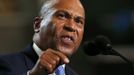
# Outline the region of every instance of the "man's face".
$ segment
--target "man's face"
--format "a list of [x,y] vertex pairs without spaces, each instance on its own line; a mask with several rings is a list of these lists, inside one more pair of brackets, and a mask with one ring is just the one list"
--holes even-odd
[[68,56],[72,55],[77,49],[79,46],[81,42],[83,36],[84,28],[84,21],[85,17],[84,10],[82,6],[79,1],[80,0],[59,0],[59,2],[57,3],[49,14],[52,14],[50,15],[44,16],[42,19],[41,23],[40,23],[39,40],[38,42],[40,46],[38,46],[42,49],[45,49],[50,48],[61,51],[63,53]]

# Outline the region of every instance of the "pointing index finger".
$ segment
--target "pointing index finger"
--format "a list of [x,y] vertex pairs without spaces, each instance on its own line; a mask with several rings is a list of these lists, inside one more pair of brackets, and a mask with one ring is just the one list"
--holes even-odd
[[54,51],[53,49],[53,51],[56,55],[60,57],[61,62],[65,64],[69,63],[69,60],[67,56],[61,52],[59,51]]

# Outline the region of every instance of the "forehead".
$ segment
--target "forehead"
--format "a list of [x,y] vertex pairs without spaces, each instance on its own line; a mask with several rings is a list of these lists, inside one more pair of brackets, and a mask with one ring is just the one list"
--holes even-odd
[[85,14],[84,9],[82,5],[79,0],[59,0],[57,4],[55,6],[56,9],[59,10],[65,10],[74,15],[80,16],[84,18],[85,18]]

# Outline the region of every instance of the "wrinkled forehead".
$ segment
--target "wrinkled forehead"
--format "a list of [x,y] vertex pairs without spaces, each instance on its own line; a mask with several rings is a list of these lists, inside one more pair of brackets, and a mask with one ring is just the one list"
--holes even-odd
[[58,1],[60,2],[56,3],[55,8],[59,10],[66,10],[71,12],[75,12],[76,15],[83,16],[84,17],[85,16],[85,12],[83,7],[80,1],[78,0],[60,0]]
[[43,5],[41,9],[40,14],[43,15],[51,9],[60,10],[67,10],[73,12],[75,12],[76,15],[77,13],[77,15],[85,17],[85,14],[84,9],[80,1],[78,0],[45,0],[43,3]]

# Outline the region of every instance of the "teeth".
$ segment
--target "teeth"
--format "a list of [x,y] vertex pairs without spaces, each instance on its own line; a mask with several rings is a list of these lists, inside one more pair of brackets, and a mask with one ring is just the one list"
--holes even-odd
[[73,39],[72,41],[71,37],[67,36],[63,36],[61,39],[61,41],[65,44],[69,45],[73,43]]
[[71,38],[67,37],[64,37],[65,40],[69,40],[70,42]]

